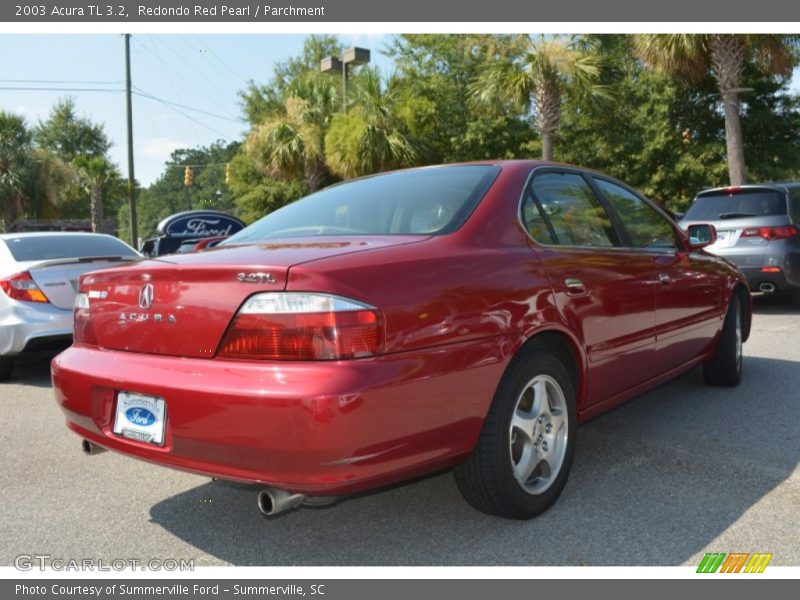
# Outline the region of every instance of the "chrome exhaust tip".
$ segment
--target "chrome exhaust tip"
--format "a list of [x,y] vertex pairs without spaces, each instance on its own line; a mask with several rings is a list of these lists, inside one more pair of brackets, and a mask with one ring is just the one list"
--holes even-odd
[[87,440],[82,440],[81,446],[84,454],[89,455],[95,455],[100,454],[107,451],[106,449]]
[[761,283],[759,286],[759,291],[767,294],[774,293],[776,289],[776,286],[772,283]]
[[258,493],[258,506],[261,513],[266,516],[274,516],[293,509],[298,508],[304,503],[306,496],[302,494],[297,494],[275,488],[266,488]]

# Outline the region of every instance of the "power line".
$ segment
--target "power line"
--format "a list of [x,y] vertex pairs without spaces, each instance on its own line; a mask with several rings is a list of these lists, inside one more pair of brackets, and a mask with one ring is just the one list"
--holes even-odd
[[143,90],[137,86],[134,86],[136,95],[154,100],[164,104],[180,108],[208,116],[239,124],[244,124],[244,121],[221,115],[175,102],[158,97]]
[[24,83],[47,84],[71,84],[94,85],[118,85],[124,83],[122,80],[111,81],[101,80],[47,80],[25,79],[0,79],[0,82],[5,83]]
[[[210,60],[203,61],[225,78],[236,86],[242,85],[241,83],[235,80],[231,75],[232,69],[226,68],[225,67],[221,68],[216,64]],[[181,41],[193,52],[199,53],[201,57],[210,59],[213,55],[213,54],[209,48],[203,48],[201,45],[199,49],[194,47],[185,37],[180,37]]]
[[224,133],[212,127],[203,121],[195,118],[176,107],[175,103],[168,102],[150,95],[133,92],[138,96],[158,102],[166,106],[175,112],[181,115],[185,118],[202,126],[223,138],[230,138],[229,134]]
[[246,84],[249,78],[245,77],[232,66],[222,59],[220,55],[211,49],[210,45],[205,41],[205,37],[202,41],[197,35],[190,36],[194,41],[202,47],[205,46],[209,55],[216,59],[216,60],[226,72],[231,73],[238,79],[237,85]]
[[[156,45],[152,35],[148,35],[149,42],[153,49],[158,60],[164,68],[164,71],[175,96],[181,102],[183,99],[177,88],[171,75],[171,70],[162,58],[160,53]],[[197,143],[199,144],[199,137],[193,124],[190,123],[190,127]]]
[[15,91],[46,91],[50,92],[55,91],[78,92],[103,92],[118,93],[126,91],[121,88],[117,89],[107,88],[84,88],[62,87],[35,87],[13,86],[0,86],[0,90]]
[[[200,69],[175,49],[173,47],[165,38],[159,38],[160,43],[173,54],[189,68],[195,72],[198,78],[204,80],[208,85],[210,89],[228,99],[227,94],[222,93],[217,82],[213,81]],[[195,86],[192,79],[191,84],[203,94],[207,94]]]

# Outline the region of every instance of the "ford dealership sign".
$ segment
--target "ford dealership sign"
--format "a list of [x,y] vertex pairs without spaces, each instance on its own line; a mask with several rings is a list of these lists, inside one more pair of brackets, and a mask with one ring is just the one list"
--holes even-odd
[[244,228],[244,224],[241,220],[221,212],[206,210],[193,210],[174,214],[160,222],[157,228],[158,234],[166,236],[200,238],[232,235]]

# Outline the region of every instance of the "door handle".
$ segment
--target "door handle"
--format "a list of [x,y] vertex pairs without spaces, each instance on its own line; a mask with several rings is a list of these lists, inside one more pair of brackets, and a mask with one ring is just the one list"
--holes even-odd
[[659,282],[665,285],[672,283],[672,279],[671,276],[665,273],[660,273],[659,272],[658,277]]
[[567,289],[567,293],[571,295],[576,295],[585,294],[587,290],[584,284],[580,279],[572,278],[567,278],[563,280]]

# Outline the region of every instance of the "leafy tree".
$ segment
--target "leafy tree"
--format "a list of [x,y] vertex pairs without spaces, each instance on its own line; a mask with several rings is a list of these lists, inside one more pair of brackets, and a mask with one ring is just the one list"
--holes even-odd
[[669,74],[694,81],[699,80],[711,73],[715,80],[722,100],[725,118],[725,135],[730,185],[740,185],[747,182],[740,111],[740,94],[745,91],[743,87],[745,69],[749,64],[771,75],[789,76],[797,62],[797,50],[800,43],[800,36],[795,35],[693,34],[640,34],[633,37],[633,45],[638,55],[648,64]]
[[303,179],[309,192],[316,191],[330,180],[331,175],[325,162],[325,137],[338,104],[337,90],[330,78],[318,73],[310,72],[291,83],[282,106],[275,112],[266,117],[250,131],[245,144],[245,150],[264,174],[287,181]]
[[342,47],[337,37],[333,35],[311,35],[305,39],[300,56],[288,58],[275,66],[272,79],[265,85],[250,81],[247,88],[239,93],[242,103],[242,108],[245,116],[252,126],[258,125],[266,118],[282,110],[287,96],[292,95],[291,88],[296,80],[301,79],[311,72],[318,72],[321,60],[327,56],[341,56]]
[[83,155],[76,157],[75,162],[78,171],[81,184],[88,192],[90,196],[90,214],[92,231],[103,232],[104,216],[103,198],[106,191],[121,183],[121,177],[116,167],[103,156],[91,156]]
[[[568,93],[565,98],[563,121],[560,138],[560,156],[564,161],[594,168],[627,182],[666,207],[676,211],[685,210],[698,190],[708,187],[726,185],[728,173],[723,142],[725,134],[724,117],[718,109],[717,82],[710,76],[690,86],[658,71],[643,68],[623,36],[604,35],[596,38],[604,57],[604,68],[600,82],[614,89],[616,100],[600,106],[583,96]],[[786,78],[774,78],[749,67],[746,73],[756,91],[749,98],[742,125],[748,135],[746,148],[751,157],[751,172],[762,181],[789,179],[800,176],[800,114],[797,97],[788,94]]]
[[325,161],[333,174],[343,178],[349,178],[391,169],[414,165],[418,159],[419,144],[407,134],[402,120],[396,113],[400,98],[396,79],[391,79],[384,87],[377,69],[363,69],[354,79],[350,88],[351,102],[349,112],[335,116],[325,137]]
[[530,154],[528,147],[536,135],[524,117],[507,111],[493,111],[469,102],[469,84],[475,80],[488,61],[513,52],[514,38],[509,36],[436,34],[409,34],[396,37],[386,51],[394,60],[396,71],[395,77],[399,95],[396,110],[410,136],[422,143],[420,163],[437,163],[469,160],[525,157]]
[[23,209],[23,204],[26,198],[25,192],[32,168],[32,137],[22,117],[3,111],[0,114],[0,192],[4,205],[3,213],[5,229],[9,232]]
[[535,39],[526,36],[519,39],[520,50],[501,57],[488,63],[469,87],[471,98],[481,105],[516,111],[527,115],[532,109],[535,117],[535,125],[542,138],[541,152],[543,160],[552,160],[555,135],[561,123],[563,94],[569,89],[597,98],[610,98],[609,89],[597,83],[600,73],[600,56],[580,38],[546,37]]
[[87,118],[76,115],[75,103],[72,98],[66,98],[57,102],[52,108],[47,119],[38,123],[34,130],[33,135],[37,146],[60,157],[63,161],[70,162],[81,156],[97,157],[106,155],[111,146],[106,134],[102,125],[96,124]]
[[251,223],[271,212],[305,195],[307,191],[304,183],[299,181],[286,182],[277,180],[263,174],[249,155],[241,151],[231,161],[229,190],[235,201],[237,216],[247,223]]

